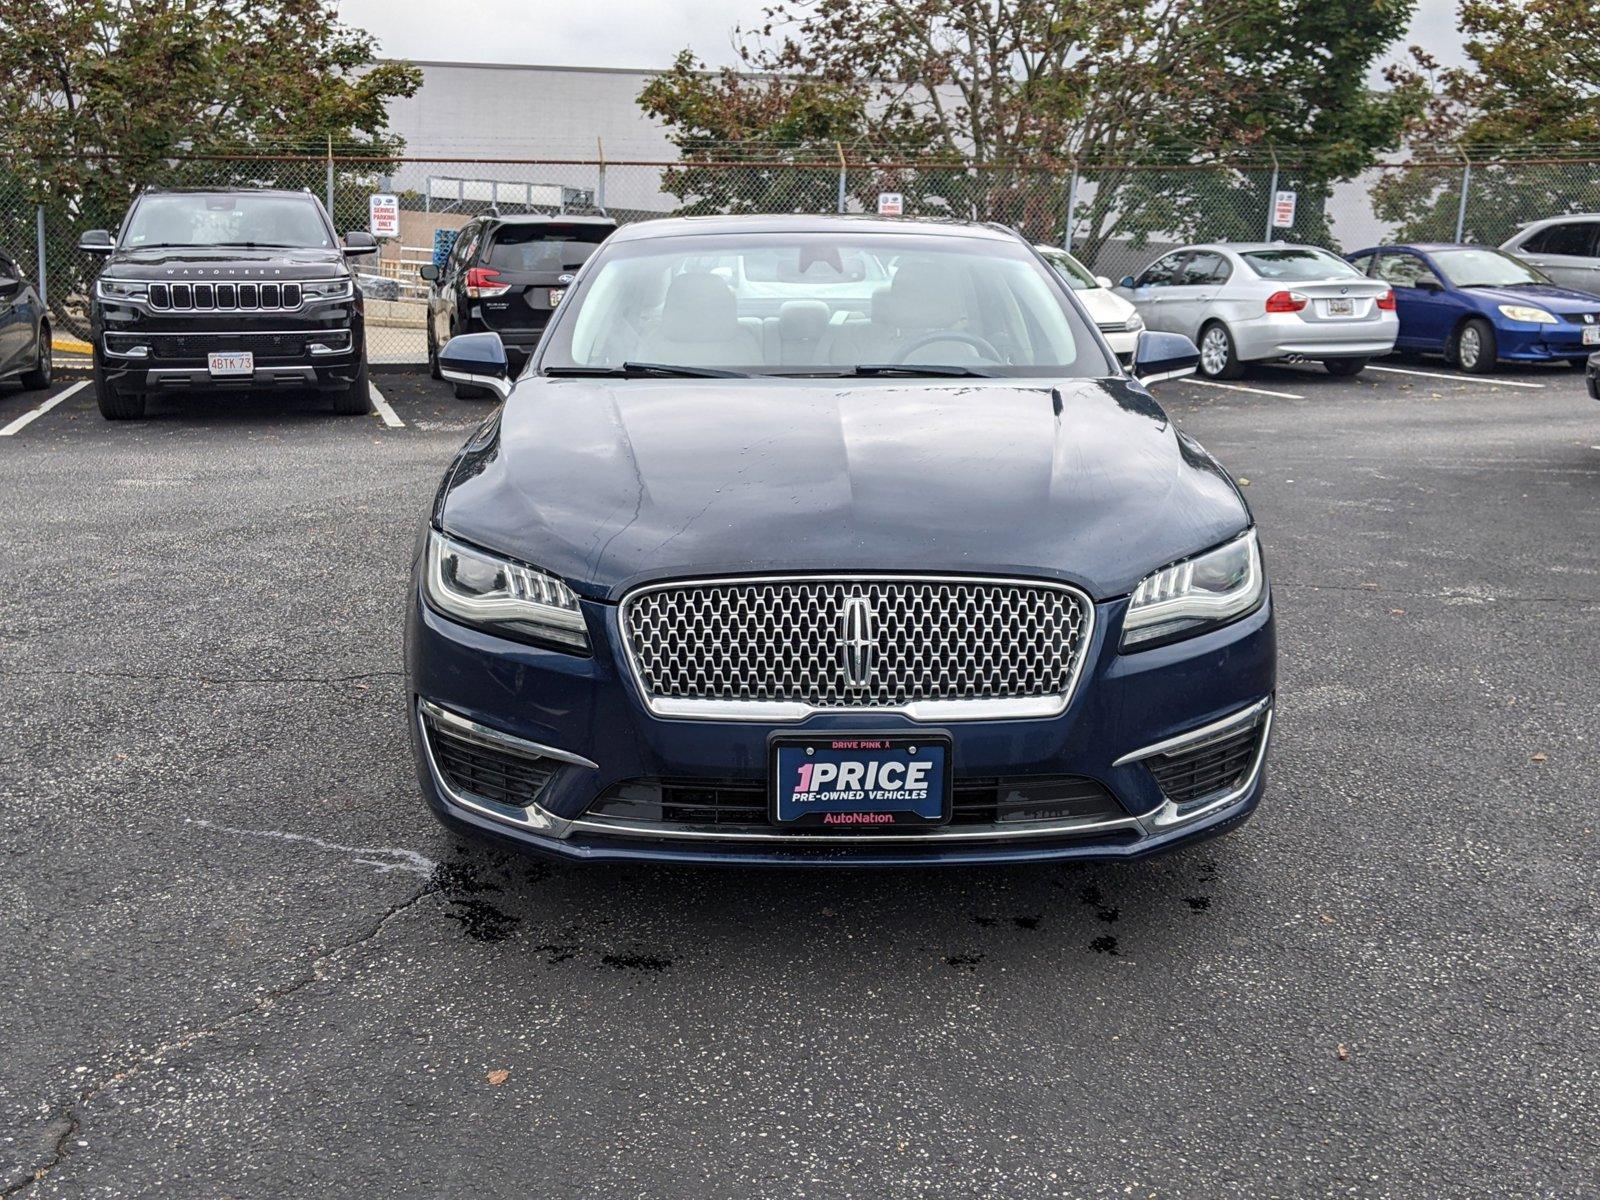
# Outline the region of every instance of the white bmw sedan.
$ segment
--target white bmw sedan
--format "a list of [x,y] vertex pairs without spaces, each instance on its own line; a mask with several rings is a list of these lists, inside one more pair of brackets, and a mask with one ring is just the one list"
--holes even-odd
[[1391,352],[1399,330],[1395,295],[1385,281],[1368,278],[1336,254],[1319,247],[1278,243],[1222,243],[1182,247],[1162,256],[1136,276],[1125,277],[1115,290],[1136,307],[1149,329],[1186,334],[1201,348],[1200,373],[1215,379],[1238,378],[1249,363],[1271,361],[1320,361],[1332,375],[1354,376],[1373,358]]

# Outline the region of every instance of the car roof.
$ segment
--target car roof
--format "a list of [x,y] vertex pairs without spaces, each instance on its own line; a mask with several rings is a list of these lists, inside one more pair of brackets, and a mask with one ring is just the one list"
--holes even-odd
[[171,187],[149,186],[141,190],[141,195],[169,194],[188,195],[267,195],[307,198],[314,200],[318,198],[307,189],[230,186],[200,187]]
[[1600,212],[1583,212],[1556,215],[1542,218],[1525,223],[1521,228],[1530,229],[1555,223],[1570,221],[1593,221],[1600,220]]
[[1449,242],[1412,242],[1408,243],[1385,243],[1352,252],[1352,256],[1386,250],[1412,251],[1425,254],[1448,250],[1496,250],[1498,247],[1480,244]]
[[1017,235],[1001,226],[935,218],[890,218],[867,214],[820,215],[781,214],[777,215],[726,215],[658,218],[626,225],[612,238],[612,242],[713,234],[772,234],[860,232],[975,238],[999,242],[1018,240]]
[[510,225],[567,224],[614,227],[618,224],[614,218],[588,214],[498,214],[491,213],[480,215],[479,220]]

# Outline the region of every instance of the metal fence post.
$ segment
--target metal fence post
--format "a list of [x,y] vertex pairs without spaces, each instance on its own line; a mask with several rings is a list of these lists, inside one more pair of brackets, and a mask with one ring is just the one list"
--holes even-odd
[[1074,163],[1069,179],[1063,235],[1063,245],[1069,254],[1073,249],[1076,204],[1079,185],[1079,171]]
[[46,211],[43,203],[36,206],[36,233],[38,288],[41,305],[48,309],[47,258],[46,241]]
[[328,214],[337,227],[337,220],[334,209],[335,177],[331,133],[327,140],[326,184],[327,204]]
[[847,162],[840,142],[836,142],[836,148],[839,159],[839,170],[836,209],[837,213],[842,214],[846,212],[847,196]]
[[1468,199],[1472,175],[1472,165],[1470,159],[1465,159],[1461,182],[1457,216],[1455,226],[1455,235],[1454,240],[1458,243],[1463,243]]
[[1269,186],[1266,197],[1266,224],[1265,241],[1272,242],[1274,233],[1275,199],[1278,188],[1279,176],[1279,165],[1274,151],[1272,161],[1273,163]]
[[597,137],[597,153],[598,157],[595,202],[596,206],[604,213],[606,207],[606,163],[604,158],[603,141]]

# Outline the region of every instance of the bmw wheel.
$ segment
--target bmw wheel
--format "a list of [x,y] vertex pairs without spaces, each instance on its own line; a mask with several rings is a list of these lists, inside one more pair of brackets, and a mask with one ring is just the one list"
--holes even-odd
[[1242,376],[1244,368],[1238,357],[1229,332],[1219,321],[1206,326],[1202,332],[1199,347],[1200,355],[1199,368],[1204,376],[1214,379],[1233,379]]
[[1467,321],[1456,336],[1454,351],[1455,364],[1467,373],[1483,375],[1493,373],[1497,364],[1497,349],[1494,331],[1488,322],[1478,317]]

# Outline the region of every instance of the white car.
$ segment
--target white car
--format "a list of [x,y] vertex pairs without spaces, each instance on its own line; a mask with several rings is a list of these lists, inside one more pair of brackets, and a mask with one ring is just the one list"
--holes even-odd
[[1036,249],[1076,294],[1119,359],[1125,362],[1131,361],[1138,335],[1145,327],[1145,323],[1133,304],[1113,293],[1110,278],[1093,276],[1070,252],[1057,247],[1038,245]]

